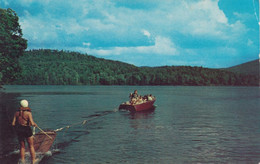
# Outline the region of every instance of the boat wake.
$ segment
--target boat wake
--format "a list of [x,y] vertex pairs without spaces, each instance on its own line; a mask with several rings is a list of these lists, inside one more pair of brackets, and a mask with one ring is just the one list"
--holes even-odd
[[[110,114],[114,113],[118,111],[118,108],[114,108],[113,110],[102,111],[94,112],[96,113],[91,115],[85,116],[81,117],[83,118],[96,118],[104,116]],[[89,119],[88,121],[90,121]]]

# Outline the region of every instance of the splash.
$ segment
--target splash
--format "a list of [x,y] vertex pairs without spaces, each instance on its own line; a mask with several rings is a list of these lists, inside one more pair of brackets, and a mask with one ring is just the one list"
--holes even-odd
[[[25,155],[25,161],[23,162],[21,161],[20,156],[20,150],[14,150],[14,151],[9,153],[4,156],[4,158],[12,159],[12,162],[16,163],[17,162],[19,164],[31,164],[31,156],[29,152],[26,152]],[[36,163],[34,164],[37,164],[41,162],[44,158],[49,157],[58,152],[60,151],[56,149],[52,149],[54,150],[47,151],[46,153],[37,152],[36,155]]]

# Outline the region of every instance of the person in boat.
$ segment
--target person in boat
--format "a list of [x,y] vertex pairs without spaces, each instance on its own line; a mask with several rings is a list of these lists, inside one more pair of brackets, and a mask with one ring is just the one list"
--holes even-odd
[[36,160],[35,155],[35,151],[33,143],[33,134],[30,126],[34,126],[37,127],[37,125],[33,120],[31,110],[28,106],[28,102],[27,100],[23,100],[20,102],[21,106],[20,108],[14,115],[12,126],[14,126],[15,127],[18,138],[18,139],[20,146],[20,152],[21,160],[24,164],[25,160],[25,141],[26,139],[29,146],[29,150],[31,155],[31,159],[32,163],[35,163]]
[[136,98],[137,99],[139,97],[138,92],[136,89],[132,95],[132,98]]
[[136,102],[136,104],[142,104],[144,102],[142,96],[139,96]]
[[131,98],[130,100],[130,104],[136,104],[137,100],[137,98]]
[[130,97],[130,102],[131,104],[135,104],[137,101],[139,97],[138,92],[136,89],[133,94],[132,92],[129,97]]
[[151,93],[148,97],[148,101],[152,101],[154,98]]
[[145,100],[143,101],[147,101],[148,99],[148,95],[144,95],[143,99]]

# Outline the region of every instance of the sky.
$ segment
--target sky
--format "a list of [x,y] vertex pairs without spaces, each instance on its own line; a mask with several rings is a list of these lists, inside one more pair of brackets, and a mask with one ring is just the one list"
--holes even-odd
[[23,33],[23,37],[28,40],[28,50],[33,49],[50,49],[74,51],[102,58],[120,61],[140,66],[200,66],[210,68],[223,68],[228,67],[258,59],[259,49],[259,9],[259,4],[258,0],[0,0],[0,8],[11,8],[17,13]]

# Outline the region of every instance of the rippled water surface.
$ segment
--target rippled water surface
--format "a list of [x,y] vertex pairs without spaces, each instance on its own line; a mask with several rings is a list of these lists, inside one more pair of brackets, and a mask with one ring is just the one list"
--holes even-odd
[[[0,90],[0,119],[1,123],[0,140],[0,157],[1,163],[17,163],[19,157],[18,144],[15,133],[10,125],[10,121],[19,104],[20,99],[28,99],[32,109],[35,122],[43,129],[50,129],[54,130],[65,126],[73,125],[59,132],[52,149],[42,157],[40,163],[54,164],[73,163],[256,163],[260,162],[260,89],[256,87],[210,87],[154,86],[4,86],[5,90]],[[127,100],[129,95],[135,88],[142,95],[150,93],[156,96],[156,110],[143,113],[130,113],[126,111],[117,111],[119,104]],[[84,120],[88,122],[84,125],[80,124]]]

